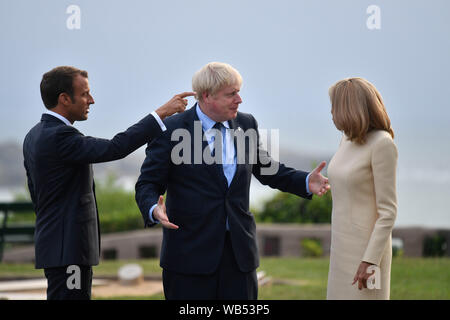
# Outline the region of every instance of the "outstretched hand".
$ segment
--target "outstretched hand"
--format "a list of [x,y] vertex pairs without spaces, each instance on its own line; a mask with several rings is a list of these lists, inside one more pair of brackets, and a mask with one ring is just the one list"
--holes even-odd
[[162,106],[156,110],[156,112],[161,119],[162,120],[171,115],[178,112],[183,112],[186,108],[188,102],[185,98],[189,96],[193,96],[197,93],[193,92],[184,92],[174,96],[174,97]]
[[160,196],[158,200],[158,201],[157,205],[153,211],[153,215],[154,219],[158,220],[163,226],[164,227],[170,229],[176,229],[180,228],[176,225],[170,222],[167,216],[166,211],[166,207],[165,205],[163,196]]
[[308,185],[310,192],[319,196],[321,196],[325,194],[330,188],[328,178],[324,177],[320,172],[325,167],[326,163],[325,161],[322,161],[311,173],[309,177],[309,185]]

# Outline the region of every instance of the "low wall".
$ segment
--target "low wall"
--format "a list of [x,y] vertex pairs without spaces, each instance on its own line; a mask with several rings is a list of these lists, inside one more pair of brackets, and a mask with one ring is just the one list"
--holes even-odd
[[[301,243],[302,239],[318,239],[321,243],[324,255],[329,255],[331,242],[331,226],[327,224],[308,225],[292,224],[257,224],[257,233],[259,252],[261,256],[301,257],[303,255]],[[102,235],[101,241],[102,259],[134,259],[159,257],[162,238],[162,229],[158,227],[149,229],[127,232]],[[393,238],[401,239],[403,246],[403,255],[407,257],[421,257],[423,253],[423,244],[426,237],[438,234],[444,236],[450,245],[450,229],[415,227],[398,227],[393,229]],[[34,246],[21,247],[4,251],[4,262],[34,262]],[[446,256],[450,256],[450,246],[447,246]]]

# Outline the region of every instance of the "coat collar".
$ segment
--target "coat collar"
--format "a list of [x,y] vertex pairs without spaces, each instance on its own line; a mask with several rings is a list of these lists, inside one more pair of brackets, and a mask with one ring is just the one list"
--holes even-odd
[[43,113],[45,114],[42,114],[41,121],[54,122],[67,125],[71,125],[70,122],[66,123],[65,121],[58,117],[52,114],[47,113]]

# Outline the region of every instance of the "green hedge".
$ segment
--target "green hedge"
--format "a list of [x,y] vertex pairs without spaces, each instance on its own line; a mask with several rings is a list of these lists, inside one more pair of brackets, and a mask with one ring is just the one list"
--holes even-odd
[[254,213],[258,222],[273,223],[331,223],[332,202],[331,191],[321,197],[313,196],[312,200],[308,200],[289,193],[279,192],[272,199],[267,201],[261,211]]
[[145,228],[142,216],[135,200],[135,195],[134,191],[126,191],[114,185],[115,179],[111,177],[104,183],[96,183],[96,195],[99,214],[100,226],[101,233],[108,233],[133,230]]

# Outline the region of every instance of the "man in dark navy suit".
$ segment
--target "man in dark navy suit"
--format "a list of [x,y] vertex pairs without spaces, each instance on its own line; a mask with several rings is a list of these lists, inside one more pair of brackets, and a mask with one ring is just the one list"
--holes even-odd
[[26,136],[23,145],[24,163],[27,175],[28,184],[36,215],[35,248],[35,265],[37,269],[43,268],[48,282],[47,299],[91,299],[92,266],[98,264],[100,252],[100,232],[92,168],[92,163],[111,161],[123,158],[150,140],[157,137],[166,129],[162,121],[165,117],[184,110],[188,100],[183,98],[194,94],[187,92],[174,96],[171,100],[123,132],[116,135],[110,140],[85,136],[72,126],[74,122],[87,120],[90,107],[95,102],[89,91],[88,72],[73,67],[65,66],[55,68],[44,74],[40,86],[42,100],[48,111],[42,115],[41,122],[32,128]]
[[[252,115],[237,111],[242,100],[239,94],[242,79],[237,70],[225,63],[209,63],[195,74],[192,82],[198,103],[188,111],[168,118],[165,123],[168,130],[149,144],[136,187],[136,199],[147,227],[160,222],[164,227],[160,263],[163,270],[163,285],[166,299],[257,299],[257,284],[256,269],[259,265],[255,220],[249,209],[249,191],[252,174],[265,185],[310,199],[313,193],[320,196],[329,190],[328,179],[320,174],[325,162],[309,173],[289,168],[273,160],[260,145],[257,122]],[[243,140],[239,133],[253,133]],[[167,191],[165,204],[162,196]]]

